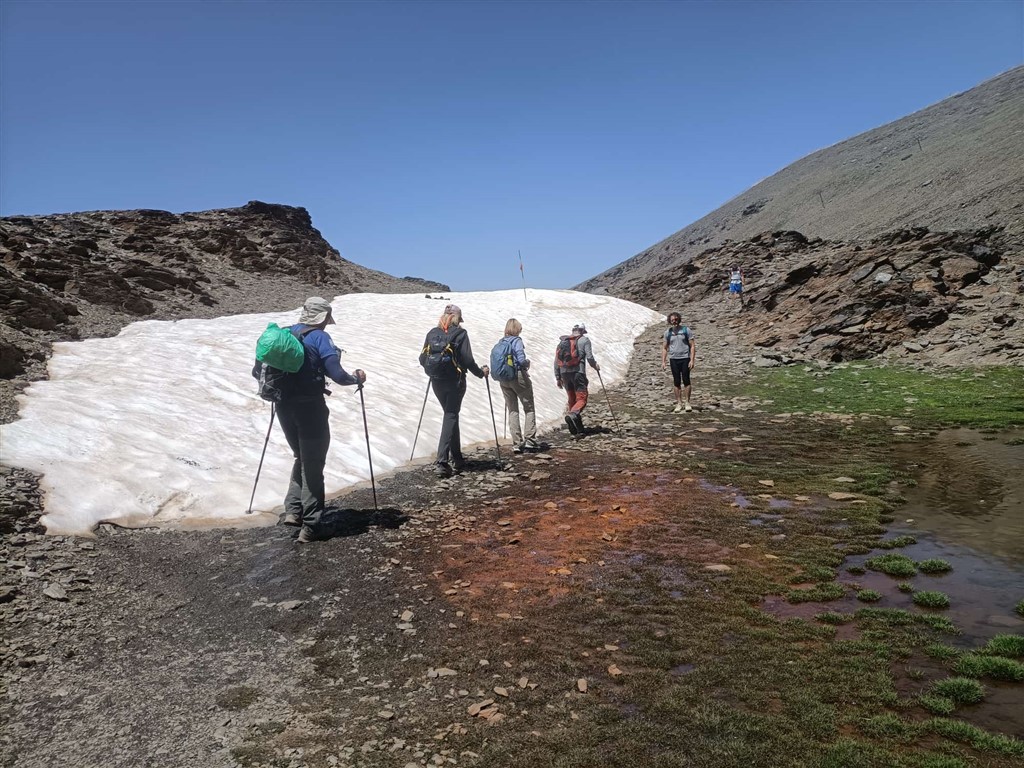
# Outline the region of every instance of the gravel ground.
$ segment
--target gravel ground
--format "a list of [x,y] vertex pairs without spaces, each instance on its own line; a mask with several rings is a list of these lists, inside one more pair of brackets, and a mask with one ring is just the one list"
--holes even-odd
[[[541,454],[520,456],[499,466],[492,447],[477,448],[469,473],[440,481],[420,467],[380,481],[381,511],[374,511],[368,488],[334,501],[337,536],[310,546],[296,545],[288,528],[194,532],[118,529],[104,524],[93,539],[44,536],[38,529],[39,499],[29,476],[4,469],[5,498],[18,498],[24,508],[0,546],[0,614],[8,630],[0,654],[4,686],[0,766],[154,766],[486,764],[487,730],[465,708],[511,674],[488,655],[489,633],[453,603],[472,579],[450,581],[444,574],[449,536],[493,525],[508,504],[560,502],[597,465],[610,474],[645,444],[647,431],[662,429],[669,400],[667,381],[660,372],[656,328],[639,341],[629,388],[614,392],[618,432],[598,391],[587,416],[595,432],[579,442],[558,429]],[[695,403],[710,413],[733,405],[715,400],[714,381],[732,376],[745,355],[724,332],[699,336],[712,367],[695,372]]]

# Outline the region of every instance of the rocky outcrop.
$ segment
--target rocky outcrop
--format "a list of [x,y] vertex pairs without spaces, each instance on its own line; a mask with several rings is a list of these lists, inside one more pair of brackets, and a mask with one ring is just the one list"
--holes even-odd
[[[1024,239],[994,227],[970,232],[931,232],[923,228],[896,231],[867,241],[831,241],[811,239],[796,231],[765,232],[748,240],[706,250],[681,266],[666,267],[647,277],[626,282],[620,289],[628,298],[667,311],[678,308],[695,328],[728,316],[738,318],[746,339],[763,349],[786,353],[788,357],[843,361],[886,354],[958,365],[997,363],[1024,359]],[[729,271],[738,264],[746,273],[745,308],[725,293]]]
[[211,317],[297,307],[310,294],[334,295],[352,292],[413,293],[450,290],[443,284],[415,278],[397,278],[347,261],[322,237],[305,209],[253,201],[239,208],[177,214],[158,210],[102,211],[42,216],[16,216],[0,219],[0,422],[12,417],[12,382],[42,377],[51,342],[114,334],[132,320]]

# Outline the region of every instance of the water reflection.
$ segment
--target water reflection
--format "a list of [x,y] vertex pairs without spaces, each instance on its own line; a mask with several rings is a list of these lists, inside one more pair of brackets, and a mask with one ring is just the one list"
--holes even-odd
[[[967,429],[946,430],[925,443],[906,443],[895,446],[899,461],[917,477],[917,486],[901,489],[908,502],[898,511],[899,519],[911,519],[910,529],[929,532],[938,540],[1004,559],[1018,566],[1024,566],[1024,445],[1012,445],[1014,433],[1004,433],[994,436]],[[1024,589],[1024,580],[1019,586]]]

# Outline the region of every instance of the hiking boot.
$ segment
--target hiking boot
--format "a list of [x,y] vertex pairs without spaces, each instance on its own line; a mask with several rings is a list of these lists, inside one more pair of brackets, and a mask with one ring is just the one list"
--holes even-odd
[[454,473],[458,474],[467,469],[468,463],[464,458],[461,457],[457,459],[453,459],[452,464],[452,468]]
[[293,512],[287,512],[281,520],[281,524],[287,526],[301,526],[301,514]]
[[318,537],[311,527],[303,525],[300,530],[296,538],[296,542],[302,544],[311,543],[319,539]]
[[513,454],[521,454],[524,450],[525,444],[515,444],[512,449]]
[[570,432],[574,435],[578,434],[579,430],[573,417],[573,414],[570,413],[565,415],[564,419],[568,428]]
[[673,413],[678,413],[682,411],[683,409],[682,403],[676,403],[676,404],[673,409]]
[[436,462],[433,466],[432,470],[437,476],[445,478],[451,477],[453,473],[452,467],[446,462]]
[[585,430],[581,414],[577,412],[571,414],[576,428],[575,433],[580,436],[584,435]]
[[522,450],[532,452],[539,450],[539,444],[535,440],[531,439],[526,439],[523,443],[521,447]]
[[685,406],[685,411],[688,412],[692,412],[693,409],[689,403],[688,402]]

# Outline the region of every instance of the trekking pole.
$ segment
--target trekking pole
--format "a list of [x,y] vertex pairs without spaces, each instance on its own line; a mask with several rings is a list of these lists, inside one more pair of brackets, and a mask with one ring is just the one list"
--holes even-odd
[[496,422],[493,410],[493,402],[491,396],[489,381],[489,377],[485,377],[487,387],[487,391],[490,410],[491,413],[492,425],[494,431],[496,451],[497,458],[500,464],[501,458],[499,444],[496,427]]
[[425,393],[421,409],[421,413],[414,437],[409,461],[411,462],[413,459],[416,443],[418,439],[418,433],[419,433],[425,411],[425,407],[430,389],[430,380],[428,379]]
[[377,497],[372,463],[372,459],[368,429],[367,420],[363,390],[364,386],[361,382],[357,387],[360,397],[361,407],[364,424],[364,431],[366,439],[368,459],[375,512],[378,511]]
[[271,419],[269,425],[257,471],[249,506],[246,514],[252,514],[252,507],[260,473],[269,441],[276,410],[272,402]]
[[503,411],[503,426],[502,439],[506,439],[507,435],[508,408],[506,404],[506,408]]
[[602,390],[604,392],[607,402],[608,407],[614,424],[617,431],[619,429],[619,425],[612,409],[610,398],[603,382],[603,378],[601,376],[600,370],[597,371]]

